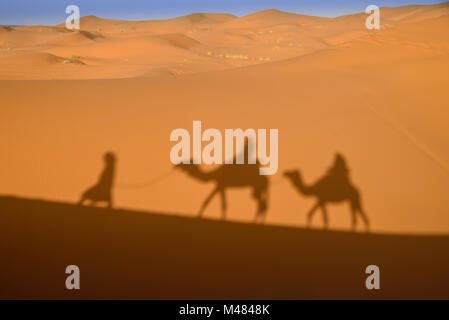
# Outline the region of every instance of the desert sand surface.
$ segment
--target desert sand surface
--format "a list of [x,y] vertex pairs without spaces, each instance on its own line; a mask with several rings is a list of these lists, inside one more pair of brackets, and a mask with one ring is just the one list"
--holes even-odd
[[[326,232],[284,227],[265,226],[187,218],[164,214],[85,207],[70,204],[0,197],[0,206],[5,209],[0,216],[0,231],[4,240],[0,244],[3,263],[1,267],[2,275],[0,298],[17,299],[449,299],[449,274],[448,236],[371,235],[342,232]],[[66,290],[64,285],[65,267],[75,261],[81,269],[81,290]],[[366,290],[364,283],[366,277],[365,268],[374,261],[381,269],[381,290]]]
[[[369,31],[364,26],[365,13],[330,19],[268,10],[241,17],[222,14],[198,14],[164,21],[120,22],[91,17],[82,18],[80,32],[65,31],[62,26],[1,28],[0,36],[0,94],[2,101],[0,124],[0,194],[76,202],[83,191],[96,180],[102,168],[102,154],[112,149],[118,156],[115,202],[117,207],[159,212],[173,212],[182,216],[194,216],[213,186],[207,183],[200,183],[176,171],[154,185],[143,188],[126,188],[122,186],[144,182],[171,171],[169,134],[175,128],[192,129],[192,120],[201,120],[204,128],[279,128],[279,172],[271,177],[270,196],[267,224],[302,226],[315,200],[298,194],[282,175],[283,170],[299,168],[306,183],[313,183],[327,171],[337,151],[344,155],[350,169],[351,179],[361,192],[363,205],[370,219],[373,232],[427,234],[447,234],[449,230],[449,117],[447,97],[449,78],[449,3],[439,5],[381,8],[381,31]],[[228,193],[228,217],[229,221],[252,222],[256,208],[248,190],[234,190]],[[351,223],[347,204],[329,206],[330,228],[347,231]],[[205,217],[213,219],[220,217],[220,203],[217,197],[206,211]],[[322,228],[321,216],[317,214],[312,224],[316,228]]]
[[[376,34],[365,27],[366,14],[362,13],[332,18],[325,18],[284,12],[273,9],[269,9],[238,17],[228,14],[199,13],[166,20],[132,21],[119,21],[90,16],[82,17],[80,23],[81,27],[80,31],[71,31],[66,29],[64,24],[53,27],[40,26],[8,27],[0,27],[0,79],[92,79],[148,77],[167,75],[175,75],[227,69],[276,61],[312,53],[368,35]],[[381,8],[382,16],[381,29],[389,29],[404,24],[438,17],[449,14],[449,3],[436,5],[420,6],[409,6],[394,8]]]

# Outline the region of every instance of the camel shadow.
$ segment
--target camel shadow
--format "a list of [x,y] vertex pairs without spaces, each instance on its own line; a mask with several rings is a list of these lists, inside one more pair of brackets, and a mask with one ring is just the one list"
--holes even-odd
[[296,190],[304,196],[311,196],[317,198],[317,202],[309,211],[307,215],[307,226],[310,226],[312,219],[318,208],[320,208],[322,213],[323,219],[324,229],[328,229],[328,216],[326,204],[331,203],[336,203],[348,201],[350,205],[352,220],[352,229],[355,230],[357,223],[357,217],[360,216],[365,224],[366,231],[369,232],[369,220],[362,206],[360,192],[351,182],[349,178],[349,170],[347,166],[345,158],[341,154],[337,153],[332,166],[325,175],[313,184],[309,185],[304,184],[301,174],[299,170],[292,170],[284,172],[284,176],[290,180]]
[[248,164],[248,155],[251,147],[248,147],[248,141],[246,140],[243,152],[247,151],[245,155],[245,160],[243,164],[236,164],[236,156],[232,164],[224,164],[213,170],[207,172],[201,169],[199,165],[192,164],[192,160],[189,164],[179,164],[175,167],[185,172],[190,176],[202,182],[214,182],[215,186],[211,193],[203,202],[198,212],[198,217],[202,217],[205,210],[212,199],[219,193],[221,200],[221,211],[222,219],[225,220],[227,211],[227,203],[226,190],[233,188],[242,188],[247,187],[252,188],[252,196],[257,202],[257,209],[254,221],[262,223],[265,221],[266,213],[268,209],[268,192],[269,182],[268,177],[264,175],[260,175],[260,165],[258,161],[254,164]]

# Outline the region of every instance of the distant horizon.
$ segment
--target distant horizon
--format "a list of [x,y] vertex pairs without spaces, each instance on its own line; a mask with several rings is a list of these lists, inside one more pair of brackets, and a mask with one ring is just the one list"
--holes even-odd
[[57,3],[53,0],[44,0],[39,3],[29,0],[7,0],[0,2],[0,26],[29,26],[33,25],[52,26],[64,23],[66,17],[64,8],[70,4],[79,5],[81,13],[81,17],[94,16],[105,19],[128,21],[164,20],[201,13],[222,14],[229,14],[240,17],[253,13],[271,9],[298,14],[331,18],[363,12],[368,5],[374,4],[380,7],[399,7],[411,5],[429,5],[442,4],[449,1],[434,1],[430,0],[414,1],[395,0],[391,1],[380,0],[375,3],[363,3],[359,0],[335,1],[326,0],[318,1],[304,0],[300,1],[282,0],[275,1],[267,0],[258,1],[248,0],[243,4],[239,1],[229,1],[225,4],[218,4],[212,1],[202,0],[196,0],[186,4],[179,0],[168,0],[163,3],[149,4],[139,0],[134,2],[132,6],[124,6],[124,0],[110,0],[107,5],[103,0],[95,1],[79,0],[72,3]]

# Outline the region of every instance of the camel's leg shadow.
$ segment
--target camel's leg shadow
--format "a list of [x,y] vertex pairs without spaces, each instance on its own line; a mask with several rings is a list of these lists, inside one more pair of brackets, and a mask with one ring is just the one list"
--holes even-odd
[[318,201],[309,211],[307,215],[307,220],[306,227],[309,228],[311,227],[311,224],[313,216],[316,211],[321,205],[320,201],[319,203]]
[[328,230],[328,224],[329,218],[328,220],[328,215],[326,207],[324,203],[322,203],[321,206],[322,213],[323,219],[323,226],[324,230]]
[[363,220],[365,225],[366,231],[368,234],[370,231],[370,224],[369,220],[367,216],[363,210],[364,209],[362,209],[360,207],[358,211]]
[[370,233],[370,225],[369,220],[367,216],[363,210],[360,205],[360,203],[352,203],[351,201],[351,205],[352,225],[352,231],[354,232],[356,231],[357,221],[357,214],[358,216],[359,214],[363,221],[365,226],[366,232]]
[[198,213],[198,218],[201,218],[206,208],[212,199],[220,189],[217,187],[216,187],[205,200],[202,205]]
[[225,192],[224,189],[219,189],[220,194],[221,198],[221,204],[222,216],[222,220],[226,220],[227,203],[226,198]]

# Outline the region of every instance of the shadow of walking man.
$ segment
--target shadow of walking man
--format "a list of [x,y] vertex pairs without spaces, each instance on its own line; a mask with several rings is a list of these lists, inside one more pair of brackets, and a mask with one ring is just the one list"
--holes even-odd
[[88,189],[82,194],[79,204],[82,205],[86,200],[90,200],[92,206],[99,202],[106,202],[109,209],[113,206],[112,189],[114,181],[115,173],[116,157],[113,152],[108,152],[104,154],[104,160],[105,166],[101,175],[97,183],[93,186]]

